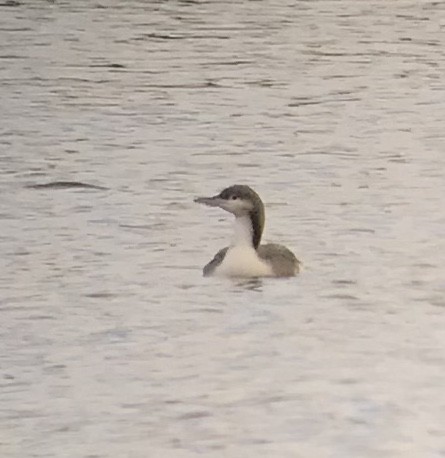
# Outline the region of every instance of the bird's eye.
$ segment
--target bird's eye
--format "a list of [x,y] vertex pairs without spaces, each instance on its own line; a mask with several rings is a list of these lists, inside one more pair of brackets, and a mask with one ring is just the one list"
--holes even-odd
[[233,200],[237,200],[238,197],[235,195],[234,195],[230,198]]

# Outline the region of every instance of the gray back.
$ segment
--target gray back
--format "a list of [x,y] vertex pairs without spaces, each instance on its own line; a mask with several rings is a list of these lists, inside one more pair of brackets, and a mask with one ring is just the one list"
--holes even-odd
[[203,269],[203,273],[204,277],[213,275],[213,274],[215,270],[222,262],[227,252],[229,247],[225,247],[217,252],[217,253],[214,257]]
[[290,250],[284,246],[279,244],[269,243],[271,244],[266,244],[260,245],[257,251],[260,258],[267,262],[271,266],[274,273],[277,277],[287,277],[296,275],[299,271],[300,262]]

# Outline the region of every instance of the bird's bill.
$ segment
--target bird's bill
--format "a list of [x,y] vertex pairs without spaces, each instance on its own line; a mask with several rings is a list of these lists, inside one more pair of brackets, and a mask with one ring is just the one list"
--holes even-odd
[[199,197],[194,199],[194,202],[206,205],[212,207],[221,207],[224,202],[224,199],[222,199],[217,195],[218,196],[208,197]]

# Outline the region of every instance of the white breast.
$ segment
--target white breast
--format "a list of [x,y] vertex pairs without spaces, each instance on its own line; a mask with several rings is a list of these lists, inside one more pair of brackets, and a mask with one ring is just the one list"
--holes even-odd
[[223,261],[215,270],[215,275],[231,277],[248,277],[273,276],[273,272],[270,266],[262,260],[259,257],[255,249],[251,246],[242,245],[229,248]]

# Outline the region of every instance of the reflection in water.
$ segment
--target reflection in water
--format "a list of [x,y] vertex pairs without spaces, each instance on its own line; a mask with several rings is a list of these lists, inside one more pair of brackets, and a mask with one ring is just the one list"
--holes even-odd
[[238,291],[241,290],[248,290],[258,292],[262,292],[263,280],[262,278],[251,278],[249,279],[242,279],[234,280],[234,284],[236,285]]
[[[0,113],[0,261],[1,361],[7,370],[1,381],[1,457],[72,457],[171,456],[346,457],[381,458],[441,456],[444,449],[444,256],[444,65],[443,2],[357,2],[320,0],[316,2],[235,2],[171,1],[79,2],[3,2],[0,6],[0,94],[2,102]],[[211,189],[221,189],[228,183],[247,183],[264,198],[271,224],[266,226],[265,241],[276,240],[294,249],[308,266],[298,278],[234,280],[201,277],[209,248],[223,246],[224,233],[217,220],[196,209],[191,198]],[[107,185],[109,192],[48,192],[57,189],[96,188]],[[25,185],[35,183],[42,192],[31,192]]]

